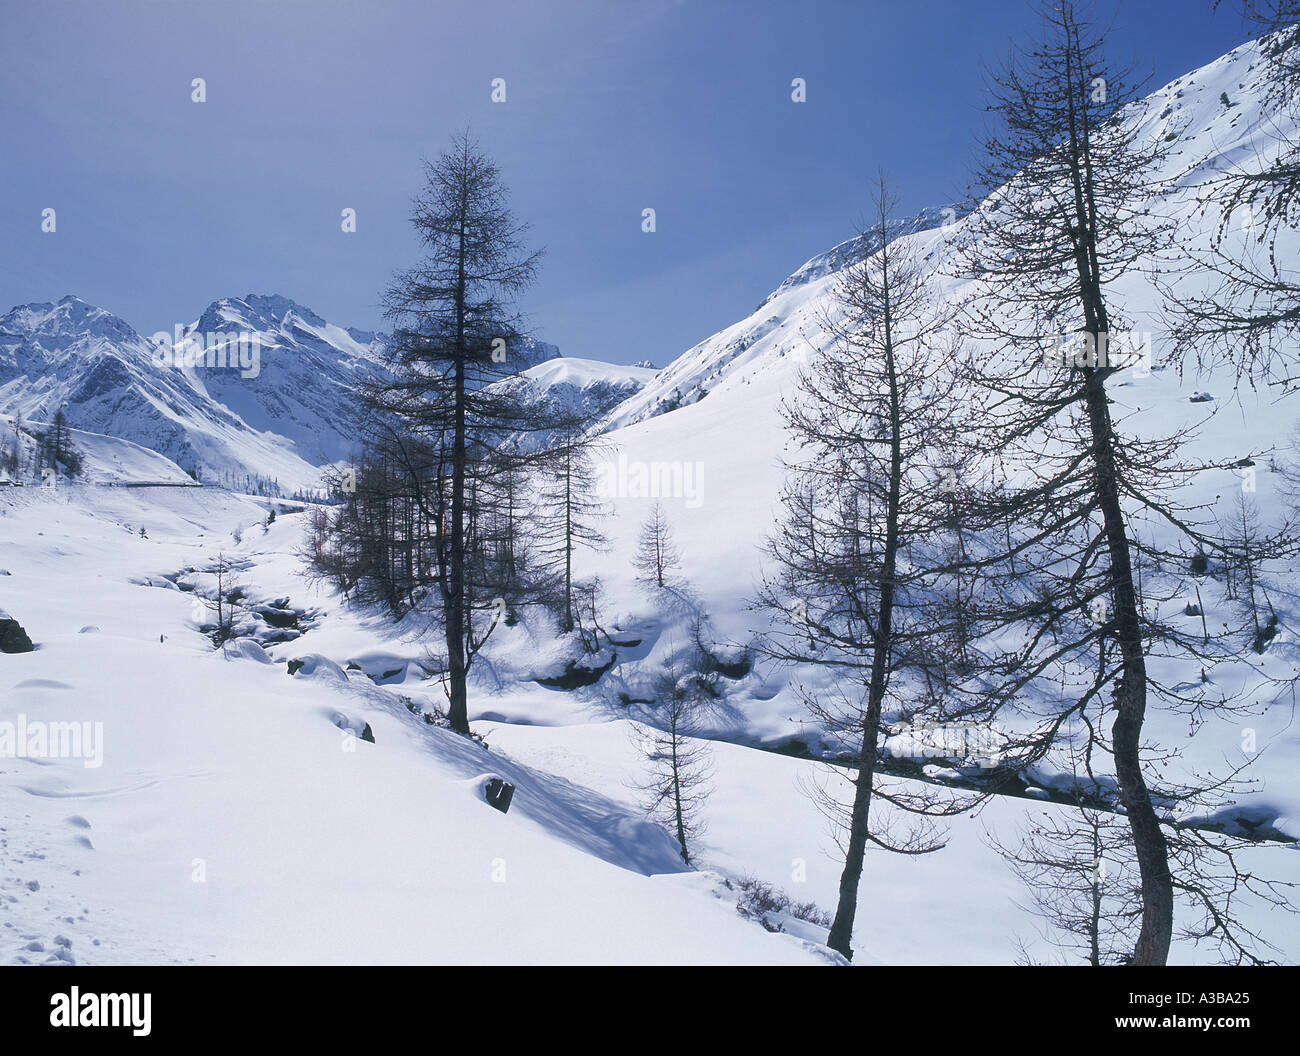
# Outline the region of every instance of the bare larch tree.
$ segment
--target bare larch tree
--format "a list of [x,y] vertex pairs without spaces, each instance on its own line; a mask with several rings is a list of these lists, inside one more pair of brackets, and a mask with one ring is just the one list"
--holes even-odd
[[680,567],[681,555],[673,537],[672,528],[662,504],[656,502],[640,528],[637,550],[633,560],[634,566],[642,578],[652,583],[661,590],[671,582],[672,573]]
[[947,480],[942,462],[961,446],[962,402],[955,391],[952,350],[940,336],[943,320],[922,265],[889,239],[892,202],[882,176],[871,224],[862,241],[881,248],[840,273],[836,309],[823,321],[832,341],[816,355],[784,409],[793,448],[779,522],[767,546],[776,569],[761,590],[760,601],[777,617],[763,647],[768,659],[782,664],[815,665],[833,674],[835,689],[804,690],[804,704],[828,730],[845,739],[857,761],[838,902],[827,945],[849,958],[867,844],[909,853],[924,853],[943,845],[927,819],[896,840],[871,819],[873,797],[929,816],[959,809],[928,796],[885,791],[876,775],[884,711],[914,719],[925,713],[938,724],[970,718],[956,667],[949,662],[957,624],[952,606],[953,585],[943,541],[951,538],[951,505],[941,500]]

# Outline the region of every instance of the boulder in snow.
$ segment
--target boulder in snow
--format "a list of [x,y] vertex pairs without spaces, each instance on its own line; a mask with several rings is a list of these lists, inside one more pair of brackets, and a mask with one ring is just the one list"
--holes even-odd
[[308,654],[288,661],[288,674],[297,677],[320,677],[335,681],[346,682],[347,678],[342,668],[332,660],[319,654]]
[[32,641],[18,621],[4,611],[0,609],[0,652],[7,653],[19,653],[33,651],[34,646]]
[[488,804],[503,813],[508,813],[515,789],[514,785],[499,777],[493,776],[486,781],[483,787],[484,797]]

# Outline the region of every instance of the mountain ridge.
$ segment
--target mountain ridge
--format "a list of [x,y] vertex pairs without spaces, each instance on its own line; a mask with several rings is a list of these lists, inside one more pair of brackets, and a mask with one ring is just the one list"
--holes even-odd
[[[385,333],[333,324],[311,308],[281,294],[248,294],[214,299],[193,321],[144,335],[115,313],[70,293],[56,300],[16,305],[0,317],[0,414],[20,415],[29,420],[52,420],[61,409],[72,428],[126,440],[157,452],[204,481],[234,485],[251,478],[274,483],[287,492],[316,488],[322,467],[350,456],[355,442],[356,393],[363,380],[385,377]],[[516,351],[532,366],[560,356],[558,347],[530,337]]]

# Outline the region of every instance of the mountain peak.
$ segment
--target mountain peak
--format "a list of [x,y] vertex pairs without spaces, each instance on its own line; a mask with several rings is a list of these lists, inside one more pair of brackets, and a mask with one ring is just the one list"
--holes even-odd
[[324,327],[328,323],[310,308],[280,294],[249,294],[242,297],[228,297],[212,302],[201,315],[198,324],[199,331],[215,331],[228,330],[234,327],[244,327],[257,330],[277,330],[291,315],[314,327]]
[[121,341],[138,338],[136,332],[123,320],[106,310],[69,293],[55,302],[34,302],[13,307],[0,320],[0,329],[7,333],[36,338],[72,338],[85,336],[106,337]]

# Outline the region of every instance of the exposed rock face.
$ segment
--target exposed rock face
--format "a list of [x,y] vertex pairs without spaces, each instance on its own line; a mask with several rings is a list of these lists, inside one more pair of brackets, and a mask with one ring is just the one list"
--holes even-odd
[[19,653],[32,651],[34,646],[32,641],[18,621],[0,609],[0,652],[7,653]]

